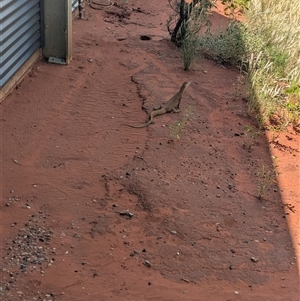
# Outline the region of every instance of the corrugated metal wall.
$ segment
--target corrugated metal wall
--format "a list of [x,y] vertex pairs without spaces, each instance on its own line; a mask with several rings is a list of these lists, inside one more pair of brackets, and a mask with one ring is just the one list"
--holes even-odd
[[72,13],[78,6],[78,0],[72,0]]
[[0,3],[0,89],[9,80],[30,57],[35,51],[41,47],[41,25],[40,0],[1,0]]

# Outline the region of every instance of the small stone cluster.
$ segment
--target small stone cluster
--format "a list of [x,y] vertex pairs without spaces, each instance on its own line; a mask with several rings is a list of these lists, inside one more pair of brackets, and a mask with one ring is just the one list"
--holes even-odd
[[[7,246],[3,250],[2,264],[0,268],[1,281],[0,282],[0,296],[5,296],[11,300],[25,296],[26,292],[23,292],[18,289],[18,275],[21,273],[30,273],[37,272],[42,275],[45,273],[45,269],[53,263],[55,259],[56,249],[50,247],[50,241],[54,234],[54,231],[45,225],[45,220],[46,216],[40,211],[37,215],[32,215],[28,221],[19,230],[17,235],[11,242],[7,242]],[[36,300],[41,300],[39,295]],[[16,226],[17,222],[13,224]]]

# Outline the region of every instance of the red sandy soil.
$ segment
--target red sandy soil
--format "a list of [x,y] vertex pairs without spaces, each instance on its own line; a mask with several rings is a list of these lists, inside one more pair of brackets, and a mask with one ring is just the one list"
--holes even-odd
[[[248,116],[246,102],[235,93],[238,71],[204,59],[200,60],[187,72],[183,71],[180,51],[170,42],[165,23],[171,11],[167,1],[155,0],[149,1],[131,0],[119,7],[115,6],[101,10],[86,9],[86,20],[73,20],[74,56],[69,66],[51,65],[42,60],[36,63],[29,75],[1,104],[2,157],[1,174],[1,300],[173,300],[249,300],[299,301],[299,271],[297,267],[297,251],[299,256],[299,159],[299,135],[291,130],[282,132],[279,137],[263,132],[251,142],[246,136],[245,125],[259,132],[254,120]],[[158,116],[149,128],[135,129],[123,124],[143,124],[153,107],[167,101],[185,80],[193,81],[183,96],[180,113]],[[263,181],[256,175],[260,169],[272,170],[273,163],[278,167],[278,185],[274,181],[268,186],[263,198],[259,200],[257,185]],[[169,127],[181,120],[188,105],[194,111],[193,118],[187,122],[179,139],[171,140]],[[214,27],[222,26],[229,21],[217,11],[213,16]],[[140,40],[142,35],[150,36],[152,40]]]

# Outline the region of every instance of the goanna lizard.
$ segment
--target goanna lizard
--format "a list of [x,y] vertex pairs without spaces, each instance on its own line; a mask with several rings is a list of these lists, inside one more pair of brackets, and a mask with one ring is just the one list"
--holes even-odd
[[182,85],[179,91],[163,106],[157,109],[154,109],[149,116],[149,121],[145,124],[136,126],[127,124],[126,125],[131,127],[134,128],[141,128],[146,127],[155,122],[153,120],[155,116],[156,116],[171,112],[171,111],[176,112],[180,112],[178,111],[182,97],[182,96],[185,90],[191,83],[190,81],[185,81]]

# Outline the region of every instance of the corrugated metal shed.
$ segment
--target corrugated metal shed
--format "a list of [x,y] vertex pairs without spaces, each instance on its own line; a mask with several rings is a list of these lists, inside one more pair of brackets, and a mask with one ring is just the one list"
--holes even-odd
[[9,80],[30,57],[37,50],[41,47],[41,19],[40,0],[28,0],[24,1],[8,0],[1,0],[0,3],[0,89]]

